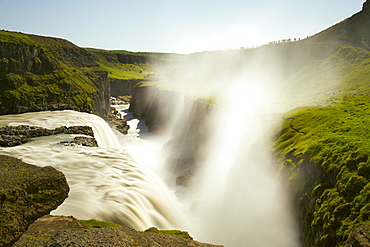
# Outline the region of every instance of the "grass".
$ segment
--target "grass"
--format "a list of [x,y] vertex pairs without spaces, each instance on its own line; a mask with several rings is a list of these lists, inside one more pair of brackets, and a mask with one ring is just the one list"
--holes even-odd
[[110,222],[95,220],[96,219],[91,219],[89,220],[81,220],[81,222],[85,223],[89,228],[94,230],[97,229],[105,227],[122,227],[121,225]]
[[334,100],[329,107],[313,107],[301,108],[288,114],[283,126],[281,134],[275,143],[275,152],[279,157],[280,170],[288,174],[289,179],[294,181],[302,164],[306,162],[310,162],[319,167],[329,176],[334,178],[333,182],[319,180],[314,188],[306,188],[305,192],[317,200],[311,211],[313,216],[312,227],[320,229],[323,234],[316,246],[340,246],[341,241],[347,239],[351,231],[362,224],[370,224],[370,212],[369,208],[370,202],[370,141],[370,96],[349,96],[338,100]]
[[178,230],[160,230],[154,227],[150,227],[152,228],[149,228],[142,233],[144,233],[148,232],[160,234],[172,235],[183,238],[188,239],[192,239],[192,237],[187,233],[189,232]]
[[[192,239],[188,233],[189,232],[177,230],[158,230],[157,228],[153,227],[150,228],[144,231],[140,231],[138,232],[144,233],[148,232],[160,234],[164,234],[177,236],[182,238],[191,239]],[[95,220],[96,219],[92,219],[88,220],[79,220],[82,222],[86,224],[90,229],[94,230],[105,227],[122,227],[121,225],[110,222]]]
[[43,241],[47,241],[50,240],[50,237],[48,237],[36,236],[23,234],[22,236],[28,239],[39,240]]
[[144,77],[150,72],[144,71],[143,70],[143,69],[137,65],[128,64],[122,65],[118,68],[110,67],[103,64],[100,64],[100,68],[103,70],[108,72],[108,77],[116,79],[120,79],[124,80],[131,79],[144,79]]
[[[304,199],[307,195],[312,202],[304,204],[307,210],[302,212],[306,225],[306,234],[313,236],[317,242],[309,244],[316,246],[342,246],[353,230],[362,225],[370,225],[370,88],[370,53],[362,49],[344,45],[331,44],[332,53],[315,61],[311,61],[295,72],[285,83],[287,89],[297,92],[298,97],[304,96],[317,105],[298,108],[286,113],[282,127],[277,135],[274,145],[274,152],[277,157],[281,172],[287,175],[290,184],[296,185],[293,189]],[[310,171],[304,170],[308,163],[313,165]],[[324,102],[319,101],[323,94],[327,94]]]

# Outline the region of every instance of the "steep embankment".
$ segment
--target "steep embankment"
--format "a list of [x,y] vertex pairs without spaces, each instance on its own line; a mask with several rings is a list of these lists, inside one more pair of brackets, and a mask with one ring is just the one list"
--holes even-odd
[[280,169],[285,175],[292,190],[302,228],[304,246],[368,246],[364,243],[355,245],[356,234],[364,235],[366,240],[366,231],[359,230],[370,225],[370,196],[369,192],[370,180],[370,163],[369,130],[370,80],[370,62],[369,41],[370,15],[369,2],[367,0],[362,11],[340,23],[308,39],[309,42],[323,43],[338,48],[326,58],[316,63],[304,66],[285,82],[292,87],[302,87],[302,93],[314,93],[310,86],[325,88],[329,98],[325,104],[317,101],[312,102],[317,106],[299,108],[286,114],[286,119],[275,143],[275,152],[279,158]]
[[363,5],[362,11],[343,21],[307,39],[312,42],[328,42],[343,45],[348,45],[364,50],[370,51],[370,34],[368,30],[370,23],[370,19],[368,18],[370,10],[370,2],[366,1]]
[[121,95],[130,95],[135,84],[142,80],[152,80],[157,75],[153,68],[153,64],[170,64],[177,59],[169,59],[167,54],[145,53],[133,53],[125,51],[109,51],[93,49],[83,49],[66,40],[62,39],[4,31],[0,31],[0,114],[18,113],[32,111],[66,109],[74,109],[79,111],[92,112],[105,118],[110,109],[109,100],[111,93],[116,96]]
[[0,31],[0,53],[1,57],[0,64],[0,114],[17,113],[31,111],[65,109],[75,109],[80,111],[93,112],[105,117],[109,109],[109,102],[110,90],[107,80],[107,73],[99,69],[92,54],[80,48],[65,40],[10,32]]

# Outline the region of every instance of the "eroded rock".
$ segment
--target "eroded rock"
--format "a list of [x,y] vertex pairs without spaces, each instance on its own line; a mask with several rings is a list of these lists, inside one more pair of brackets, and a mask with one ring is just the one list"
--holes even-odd
[[0,146],[5,147],[11,147],[15,146],[20,145],[29,141],[33,138],[42,136],[46,136],[58,134],[81,134],[89,136],[94,136],[92,128],[88,126],[72,126],[68,127],[64,126],[53,129],[45,129],[45,128],[26,125],[20,125],[18,126],[8,126],[0,128]]
[[28,227],[32,223],[38,218],[57,208],[67,197],[69,189],[65,176],[53,167],[39,167],[25,163],[18,159],[11,157],[0,155],[0,246],[11,246],[22,234]]

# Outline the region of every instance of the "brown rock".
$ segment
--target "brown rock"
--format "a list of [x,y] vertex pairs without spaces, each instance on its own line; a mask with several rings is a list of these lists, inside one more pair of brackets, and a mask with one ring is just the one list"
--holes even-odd
[[54,235],[59,231],[68,229],[75,230],[84,230],[90,228],[85,224],[71,216],[57,216],[45,215],[34,222],[21,237],[12,247],[37,247],[42,246]]
[[25,163],[18,159],[6,156],[0,156],[0,246],[11,246],[22,234],[28,227],[32,223],[38,218],[57,208],[63,202],[67,196],[69,191],[69,187],[63,174],[52,167],[39,167]]
[[360,227],[352,231],[352,232],[349,238],[346,242],[344,246],[345,247],[369,247],[370,245],[370,226],[367,226],[363,225],[365,226],[360,226]]
[[144,246],[173,246],[204,247],[214,247],[218,245],[211,245],[213,244],[202,243],[192,240],[171,235],[146,232],[145,233],[139,232],[127,227],[106,227],[95,230],[85,230],[81,231],[65,230],[60,231],[49,240],[44,247],[80,246],[98,247],[105,246],[119,246],[123,247]]

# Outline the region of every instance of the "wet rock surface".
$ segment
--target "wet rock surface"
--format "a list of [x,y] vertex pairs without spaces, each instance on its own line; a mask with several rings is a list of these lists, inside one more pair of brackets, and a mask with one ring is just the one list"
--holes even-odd
[[127,123],[127,120],[125,119],[116,119],[111,122],[111,123],[115,129],[119,131],[120,132],[125,135],[127,134],[130,127]]
[[25,163],[18,159],[11,157],[1,155],[0,158],[0,246],[11,246],[36,219],[46,214],[55,209],[64,201],[68,194],[69,188],[65,176],[53,167],[39,167]]
[[[108,122],[110,126],[125,135],[127,134],[130,127],[127,122],[128,121],[127,119],[123,119],[120,113],[113,107],[111,107],[111,112],[108,117]],[[111,103],[112,105],[123,104],[128,104],[129,101],[125,101],[121,98],[117,98],[111,97]]]
[[52,129],[45,129],[45,128],[26,125],[21,125],[17,126],[8,126],[0,128],[0,147],[11,147],[15,146],[20,145],[29,141],[33,138],[37,137],[53,135],[60,134],[81,134],[93,137],[94,135],[91,127],[87,126],[72,126],[68,127],[64,126],[58,128]]
[[61,142],[60,144],[68,146],[73,146],[78,145],[88,147],[98,147],[98,145],[96,139],[91,137],[90,137],[79,136],[75,137],[73,141],[69,142],[68,141],[64,142]]

